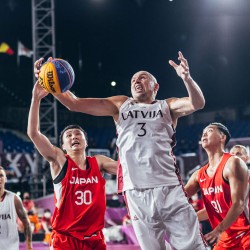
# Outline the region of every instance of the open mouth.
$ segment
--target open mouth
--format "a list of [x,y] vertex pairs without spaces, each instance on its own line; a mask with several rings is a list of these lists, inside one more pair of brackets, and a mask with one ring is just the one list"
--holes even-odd
[[78,142],[74,142],[73,141],[72,146],[76,146],[77,144],[77,146],[81,144]]
[[143,89],[141,85],[135,85],[135,90],[138,91],[142,91]]

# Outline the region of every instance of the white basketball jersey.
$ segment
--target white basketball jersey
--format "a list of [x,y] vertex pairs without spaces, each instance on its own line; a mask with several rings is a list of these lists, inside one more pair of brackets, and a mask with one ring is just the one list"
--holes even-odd
[[14,202],[14,198],[15,194],[9,191],[6,191],[6,194],[3,201],[1,202],[0,203],[0,249],[9,250],[18,250],[19,248],[19,240],[17,224],[17,215]]
[[172,149],[175,144],[175,131],[172,125],[172,120],[169,108],[165,100],[158,100],[151,104],[136,103],[132,98],[128,98],[121,106],[119,116],[116,127],[117,131],[117,144],[121,169],[118,172],[123,176],[118,176],[118,191],[124,191],[137,188],[152,188],[160,186],[171,186],[181,184],[178,175],[178,171]]

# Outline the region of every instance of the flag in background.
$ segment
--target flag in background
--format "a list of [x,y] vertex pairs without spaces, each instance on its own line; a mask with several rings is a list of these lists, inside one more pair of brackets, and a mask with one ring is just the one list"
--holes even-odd
[[33,53],[33,51],[27,48],[19,41],[18,42],[18,51],[17,55],[20,56],[32,57]]
[[3,42],[0,44],[0,53],[5,53],[9,55],[13,55],[14,53],[14,52],[7,43]]

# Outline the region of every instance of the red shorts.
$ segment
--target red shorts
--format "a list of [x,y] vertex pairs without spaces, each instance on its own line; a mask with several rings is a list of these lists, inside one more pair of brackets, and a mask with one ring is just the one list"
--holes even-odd
[[74,237],[61,234],[57,232],[53,231],[51,237],[51,243],[50,250],[106,250],[106,245],[103,234],[100,230],[96,235],[90,237],[83,240],[78,239]]
[[236,244],[234,246],[226,247],[220,245],[220,240],[216,246],[214,246],[213,250],[230,250],[228,249],[233,250],[250,250],[250,232],[247,232],[245,235],[240,238],[238,238]]

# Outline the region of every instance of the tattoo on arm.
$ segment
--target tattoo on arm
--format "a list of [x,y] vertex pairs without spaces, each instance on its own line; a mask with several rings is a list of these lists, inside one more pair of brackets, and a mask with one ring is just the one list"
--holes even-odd
[[27,243],[31,243],[32,241],[32,232],[30,222],[27,214],[23,206],[21,201],[16,196],[15,203],[16,211],[19,218],[22,222],[24,227],[24,232],[25,238]]

